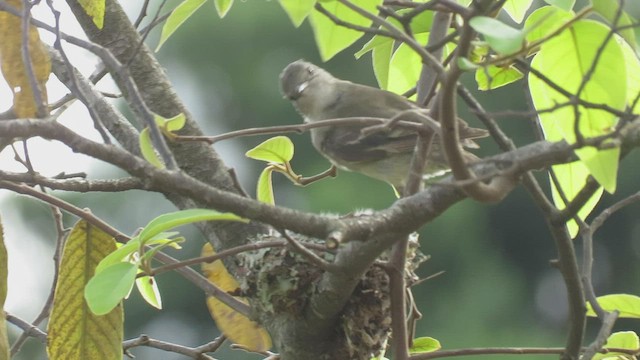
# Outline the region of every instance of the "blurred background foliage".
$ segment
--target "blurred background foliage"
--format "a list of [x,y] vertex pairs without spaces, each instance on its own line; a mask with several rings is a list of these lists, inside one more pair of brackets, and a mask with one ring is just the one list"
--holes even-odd
[[[414,288],[415,299],[424,316],[418,324],[417,336],[434,336],[447,348],[502,346],[535,346],[560,347],[564,345],[566,325],[565,291],[559,272],[549,264],[555,256],[554,244],[537,209],[532,204],[527,193],[519,188],[498,205],[482,205],[466,199],[420,230],[422,251],[432,257],[420,269],[420,275],[425,277],[440,271],[445,273]],[[237,1],[224,19],[217,19],[212,2],[208,2],[164,46],[157,56],[195,118],[210,135],[246,128],[299,123],[301,118],[279,92],[278,75],[288,63],[301,58],[321,65],[310,28],[306,22],[298,29],[294,28],[275,0]],[[163,274],[158,279],[164,302],[164,311],[151,310],[135,293],[126,303],[126,339],[146,333],[156,339],[193,346],[212,340],[218,333],[207,311],[203,293],[175,274]],[[274,184],[277,204],[307,211],[346,214],[360,208],[383,209],[395,201],[393,191],[385,184],[358,174],[339,172],[339,176],[303,188],[294,186],[282,176],[275,175]],[[637,220],[640,205],[633,205],[612,217],[596,236],[594,277],[598,295],[616,292],[639,294],[640,224]],[[131,233],[157,215],[172,210],[172,206],[159,195],[134,191],[124,194],[58,194],[79,207],[86,207],[124,232]],[[268,137],[249,137],[224,141],[214,145],[229,166],[235,168],[244,187],[252,195],[262,164],[244,157],[243,153]],[[19,212],[33,234],[51,249],[54,230],[47,207],[25,198],[14,198],[3,204],[3,211]],[[361,41],[323,66],[337,77],[375,86],[369,55],[357,60],[351,55],[365,42]],[[473,91],[487,110],[494,111],[528,109],[524,83],[519,82],[485,94]],[[292,163],[298,173],[308,176],[324,171],[330,164],[311,147],[308,135],[288,134],[296,145],[296,154]],[[637,190],[637,151],[622,162],[618,194],[604,196],[600,210]],[[497,120],[519,146],[534,140],[533,123],[529,118],[508,116]],[[197,256],[203,240],[194,228],[182,228],[188,239],[185,250],[171,254],[182,258]],[[137,359],[184,359],[178,355],[145,348],[131,350]],[[42,345],[31,339],[18,358],[23,360],[43,358]],[[214,355],[221,359],[257,359],[261,357],[227,349]],[[91,178],[118,176],[110,169],[94,167],[88,172]],[[485,138],[477,155],[491,155],[499,150]],[[474,125],[482,125],[460,105],[461,116]],[[617,329],[640,329],[635,322],[619,321]],[[475,91],[473,76],[467,75],[464,83]],[[593,337],[597,324],[591,320],[588,335]],[[50,260],[39,271],[52,272]],[[547,188],[546,175],[540,172],[538,177]],[[47,288],[34,295],[45,300]],[[502,356],[520,359],[541,358],[530,356]],[[151,36],[149,42],[153,49],[157,37]],[[492,356],[478,356],[471,359],[488,359]],[[130,14],[136,14],[137,8],[129,7]],[[67,217],[69,226],[76,220]]]

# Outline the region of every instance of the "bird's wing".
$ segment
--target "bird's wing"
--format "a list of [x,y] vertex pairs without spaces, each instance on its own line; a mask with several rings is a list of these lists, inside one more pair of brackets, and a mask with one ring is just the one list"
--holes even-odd
[[347,127],[336,127],[331,129],[327,132],[322,145],[323,151],[336,161],[342,160],[348,162],[362,162],[377,161],[397,154],[406,153],[411,153],[414,149],[417,136],[411,132],[394,130],[390,132],[383,131],[374,133],[364,136],[361,135],[360,130],[364,127],[354,126]]

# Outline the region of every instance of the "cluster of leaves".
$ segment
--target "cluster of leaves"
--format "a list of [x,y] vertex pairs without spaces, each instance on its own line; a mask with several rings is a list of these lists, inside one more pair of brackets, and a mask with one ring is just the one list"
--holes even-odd
[[[513,62],[518,55],[534,56],[530,66],[545,78],[530,72],[528,83],[534,106],[540,113],[540,119],[546,139],[553,141],[564,140],[579,147],[576,151],[580,161],[552,167],[555,179],[551,184],[555,203],[562,210],[576,195],[591,175],[610,193],[614,193],[620,152],[614,143],[611,149],[599,150],[592,146],[584,146],[584,139],[610,135],[619,119],[609,111],[577,104],[569,95],[577,94],[579,100],[592,104],[606,104],[611,109],[622,111],[629,105],[637,112],[636,96],[640,87],[640,64],[635,53],[636,43],[633,29],[628,27],[634,20],[625,12],[618,9],[617,2],[609,0],[595,0],[591,7],[578,14],[572,11],[575,0],[547,1],[550,5],[541,7],[525,17],[533,1],[519,1],[507,0],[503,8],[513,21],[524,24],[522,29],[516,29],[495,18],[478,16],[470,20],[470,25],[483,36],[484,42],[475,44],[470,58],[459,58],[461,67],[475,72],[479,90],[495,89],[521,79],[523,74]],[[335,18],[350,26],[368,28],[374,21],[340,1],[282,1],[280,4],[296,27],[309,19],[321,57],[326,61],[351,45],[366,33],[336,23]],[[354,56],[359,57],[371,51],[374,72],[381,88],[401,94],[415,86],[422,68],[422,61],[419,55],[407,44],[382,35],[374,35]],[[206,1],[185,0],[175,9],[165,24],[158,48]],[[408,25],[416,42],[424,45],[428,38],[433,18],[433,11],[424,11],[414,17]],[[600,22],[582,19],[589,9],[594,11],[613,26],[622,28],[619,35],[612,32],[609,26]],[[272,203],[272,196],[264,185],[274,167],[262,173],[259,186],[260,198]],[[579,215],[583,220],[592,211],[603,193],[601,188],[580,211]],[[373,14],[383,0],[358,1],[358,7]],[[222,18],[231,8],[233,1],[214,1],[219,14]],[[403,27],[396,17],[387,17],[388,24],[400,31]],[[568,225],[572,237],[577,234],[578,225],[572,220]],[[445,47],[445,56],[453,50],[454,45],[450,43]],[[273,163],[287,164],[290,159],[282,158]],[[409,9],[397,10],[398,17],[408,13]],[[558,91],[554,84],[561,84],[566,91]],[[460,1],[465,6],[471,1]],[[282,169],[285,174],[291,169]]]
[[[68,237],[63,253],[51,317],[48,327],[48,344],[47,349],[50,359],[86,358],[121,359],[124,315],[122,300],[128,296],[135,283],[141,295],[148,303],[157,308],[162,308],[161,295],[154,277],[146,274],[152,274],[151,261],[156,253],[167,246],[178,248],[177,243],[185,240],[175,232],[166,232],[178,226],[201,221],[247,221],[235,215],[203,209],[190,209],[162,215],[152,220],[135,236],[125,244],[119,244],[108,234],[83,220],[76,224]],[[267,333],[245,317],[231,310],[219,300],[209,297],[207,301],[212,315],[224,333],[234,341],[256,351],[264,351],[271,347],[270,339]],[[213,283],[222,286],[224,290],[231,291],[237,289],[237,283],[220,262],[203,265],[204,272]],[[211,245],[205,245],[203,255],[214,255]],[[0,250],[0,261],[6,258]],[[6,279],[6,264],[2,275]],[[82,344],[82,346],[69,346],[69,344]]]

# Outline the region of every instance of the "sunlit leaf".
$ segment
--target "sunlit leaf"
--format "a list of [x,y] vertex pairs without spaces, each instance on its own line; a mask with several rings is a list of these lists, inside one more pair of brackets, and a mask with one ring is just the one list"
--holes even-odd
[[161,47],[174,32],[191,16],[207,1],[205,0],[184,0],[175,8],[173,10],[163,26],[159,42],[155,50],[157,52]]
[[478,16],[473,18],[469,21],[469,25],[475,30],[484,36],[484,38],[491,48],[495,50],[497,53],[507,55],[512,54],[518,51],[522,48],[524,41],[524,33],[521,31],[511,27],[496,19],[490,17]]
[[[120,244],[116,250],[105,257],[97,266],[95,272],[98,273],[108,266],[123,261],[130,261],[130,256],[135,253],[140,249],[140,240],[139,236],[136,236],[125,244]],[[160,244],[170,243],[174,248],[178,249],[181,247],[174,241],[177,239],[170,239],[180,233],[176,232],[161,232],[145,242],[148,246]]]
[[137,277],[135,281],[136,286],[145,301],[151,305],[158,309],[162,309],[162,305],[161,296],[157,284],[154,277],[147,276]]
[[128,261],[128,257],[132,254],[136,252],[140,247],[140,242],[138,236],[126,243],[120,246],[114,251],[109,254],[100,261],[95,270],[95,273],[100,273],[107,267],[114,264],[124,261]]
[[294,152],[294,145],[288,137],[284,136],[276,136],[263,142],[246,152],[246,156],[253,159],[269,162],[280,164],[288,163],[293,158]]
[[[429,11],[425,11],[414,17],[412,19],[409,25],[413,34],[429,33],[433,20],[433,12]],[[359,51],[354,54],[356,58],[359,58],[366,53],[380,46],[387,46],[391,43],[392,44],[395,40],[392,38],[381,35],[374,35]],[[399,31],[404,31],[403,25],[395,18],[389,17],[387,19],[388,23],[395,26]],[[399,17],[412,10],[410,9],[403,9],[396,12]],[[389,30],[382,26],[382,30]]]
[[271,205],[275,204],[272,182],[272,175],[273,169],[271,166],[267,166],[261,173],[257,183],[256,198],[260,201]]
[[218,14],[220,18],[223,18],[228,12],[233,4],[233,0],[214,0],[215,7]]
[[608,23],[613,25],[616,27],[621,27],[624,29],[619,29],[618,32],[634,50],[637,48],[636,35],[635,37],[634,26],[637,27],[637,22],[632,19],[627,12],[623,10],[620,14],[619,18],[616,19],[620,5],[619,0],[591,0],[593,10],[604,18]]
[[527,11],[532,4],[533,0],[507,0],[504,5],[503,8],[510,17],[517,23],[522,22]]
[[510,66],[506,67],[502,67],[491,65],[484,68],[480,68],[476,70],[475,77],[478,84],[478,88],[483,91],[495,89],[514,82],[522,78],[523,74],[515,68]]
[[[420,56],[412,49],[407,45],[403,43],[397,48],[392,57],[390,62],[388,84],[387,90],[395,93],[402,94],[414,87],[416,85],[422,69],[422,61]],[[428,39],[428,34],[416,35],[416,41],[425,45]]]
[[[589,20],[580,20],[571,28],[543,44],[540,50],[533,60],[531,66],[541,72],[548,78],[559,84],[570,93],[575,94],[581,86],[583,78],[589,73],[588,81],[582,89],[580,99],[599,104],[603,104],[622,111],[626,105],[626,66],[621,48],[613,36],[603,48],[603,41],[608,37],[609,29],[600,23]],[[551,141],[565,140],[572,145],[576,140],[576,121],[579,121],[578,130],[583,137],[587,138],[604,135],[612,131],[617,119],[614,115],[606,111],[578,106],[578,120],[573,106],[563,106],[551,112],[540,113],[539,117],[547,139]],[[609,192],[615,191],[620,149],[616,148],[599,151],[592,147],[585,147],[575,151],[579,158],[587,167],[594,178]],[[568,102],[569,99],[531,73],[529,79],[529,86],[534,105],[537,110],[549,109]],[[591,70],[598,54],[597,65]]]
[[118,306],[125,297],[130,293],[135,281],[138,268],[136,265],[128,262],[120,262],[107,267],[99,273],[92,277],[85,287],[84,295],[89,308],[95,315],[103,315],[108,313]]
[[389,42],[385,45],[379,46],[372,50],[372,61],[374,74],[381,89],[388,89],[388,85],[389,71],[391,58],[393,51],[393,42]]
[[[552,166],[564,195],[570,200],[575,198],[575,197],[585,185],[590,172],[582,162],[573,162],[566,164],[561,164]],[[576,213],[580,219],[585,220],[598,203],[603,193],[603,188],[599,187],[580,210]],[[557,207],[561,210],[567,207],[550,177],[552,193],[552,197]],[[577,223],[573,219],[567,222],[567,228],[571,237],[574,238],[578,233],[579,228]]]
[[144,128],[139,134],[139,144],[141,152],[143,158],[156,167],[162,169],[166,168],[162,160],[159,156],[154,147],[151,139],[150,132],[149,128]]
[[[310,21],[321,57],[323,61],[327,61],[335,55],[349,46],[365,34],[362,32],[340,26],[323,14],[317,10],[313,10],[309,16]],[[372,22],[370,19],[366,18],[352,10],[338,1],[333,0],[331,1],[322,1],[321,4],[326,11],[342,21],[360,26],[369,26]],[[377,13],[377,6],[382,5],[382,0],[359,0],[357,5],[364,10],[373,13]]]
[[[608,337],[604,349],[627,349],[631,351],[637,351],[640,347],[640,342],[637,334],[632,331],[623,331],[621,332],[615,332]],[[635,356],[618,352],[610,351],[605,354],[600,353],[596,353],[592,359],[595,360],[636,360]]]
[[311,13],[317,0],[278,0],[280,4],[287,14],[295,27],[299,27],[307,16]]
[[161,215],[155,218],[148,223],[140,233],[138,236],[143,243],[160,233],[178,226],[201,221],[234,221],[247,222],[249,221],[231,213],[221,213],[214,210],[204,209],[187,209]]
[[550,6],[544,6],[536,10],[528,16],[524,26],[524,30],[527,42],[533,42],[542,39],[556,31],[565,25],[570,20],[574,17],[575,13],[568,11],[564,11],[556,7]]
[[157,114],[154,114],[154,119],[160,128],[166,131],[171,132],[177,131],[182,129],[186,123],[186,116],[182,113],[170,118],[165,118]]
[[[116,249],[115,242],[112,237],[83,220],[76,223],[67,239],[62,256],[58,280],[56,284],[53,307],[48,325],[47,348],[48,358],[52,360],[84,360],[89,359],[122,360],[123,314],[122,306],[117,304],[114,309],[102,316],[98,316],[90,311],[84,297],[85,286],[94,274],[94,269],[100,260]],[[96,288],[95,293],[98,297],[111,291],[111,288]]]
[[[248,348],[255,351],[267,351],[272,347],[270,335],[260,325],[243,315],[238,313],[224,303],[212,296],[206,297],[209,311],[219,330],[233,342],[243,345]],[[237,282],[224,266],[221,260],[217,260],[211,263],[203,263],[202,270],[207,279],[223,290],[229,292],[237,289],[239,286]],[[216,254],[211,245],[208,243],[203,246],[202,256],[208,256]],[[238,298],[237,299],[246,303],[246,299]]]
[[[628,294],[611,294],[598,297],[597,300],[602,309],[609,312],[611,311],[618,310],[620,318],[633,318],[637,319],[640,318],[640,297]],[[590,304],[587,303],[587,316],[595,317],[596,315]]]
[[389,68],[394,45],[393,39],[376,35],[363,46],[362,49],[355,53],[354,56],[358,59],[368,52],[372,51],[372,62],[374,74],[381,89],[388,89]]
[[624,55],[624,60],[626,65],[627,81],[627,106],[631,107],[633,106],[632,112],[635,114],[640,114],[640,61],[637,54],[628,43],[623,41],[617,36],[616,37]]
[[461,69],[466,71],[478,69],[479,65],[473,62],[467,58],[465,57],[458,57],[458,65]]
[[78,0],[78,2],[81,6],[87,15],[91,18],[98,29],[102,29],[104,24],[105,4],[105,0]]
[[[357,52],[354,54],[357,59],[368,52],[372,51],[372,61],[374,73],[380,88],[388,90],[389,75],[391,59],[393,53],[395,41],[394,39],[380,35],[375,35]],[[415,37],[422,40],[427,38],[433,21],[433,11],[425,11],[414,17],[409,25]],[[403,25],[394,18],[390,17],[386,20],[401,31],[404,31]],[[412,10],[410,9],[402,9],[395,12],[400,16]],[[382,30],[388,30],[383,27]]]
[[413,340],[413,346],[409,350],[410,354],[414,354],[432,352],[441,349],[441,344],[437,339],[430,337],[420,337]]
[[545,2],[558,8],[567,11],[572,10],[575,3],[575,0],[545,0]]

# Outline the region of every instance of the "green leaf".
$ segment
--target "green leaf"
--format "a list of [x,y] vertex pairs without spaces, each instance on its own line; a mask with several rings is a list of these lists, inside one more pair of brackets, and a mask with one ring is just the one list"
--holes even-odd
[[171,132],[177,131],[182,129],[186,123],[186,117],[183,113],[179,113],[179,114],[171,118],[165,118],[157,114],[153,114],[156,122],[160,128],[166,131]]
[[[411,30],[413,34],[429,33],[433,20],[433,11],[425,11],[412,18],[410,25]],[[380,35],[374,35],[359,51],[354,54],[356,58],[359,58],[366,53],[373,50],[378,47],[385,47],[394,43],[394,39]],[[404,31],[402,24],[394,18],[387,18],[386,20],[401,31]],[[396,12],[400,16],[412,10],[410,9],[403,9]],[[382,28],[383,30],[387,30],[386,28]]]
[[151,140],[150,133],[148,128],[144,128],[139,135],[139,144],[142,156],[146,160],[157,168],[164,169],[165,165],[156,152]]
[[388,83],[390,62],[393,51],[394,44],[394,40],[386,37],[376,35],[363,45],[362,49],[355,53],[354,56],[358,59],[368,52],[372,51],[372,63],[375,77],[381,89],[387,89]]
[[628,27],[619,31],[620,34],[633,49],[637,49],[637,44],[633,25],[637,23],[631,19],[627,12],[623,10],[618,19],[616,24],[613,24],[616,18],[620,5],[618,0],[591,0],[594,11],[600,15],[615,27]]
[[295,27],[299,27],[307,16],[311,13],[317,0],[279,0],[280,5],[285,11],[294,25]]
[[[390,90],[388,85],[390,64],[395,42],[393,39],[379,35],[375,35],[357,52],[353,55],[358,59],[363,55],[370,51],[372,52],[372,59],[374,74],[381,89]],[[433,12],[427,11],[421,13],[411,20],[410,27],[414,35],[421,39],[424,38],[421,34],[428,34],[433,21]],[[387,18],[388,22],[398,28],[399,30],[404,31],[401,23],[394,18]],[[412,10],[411,9],[402,9],[396,12],[399,16]]]
[[[387,90],[400,94],[404,93],[412,88],[416,85],[422,69],[422,62],[420,56],[412,49],[407,45],[403,43],[395,51],[391,59],[389,68],[388,85]],[[417,42],[421,44],[426,44],[429,35],[424,33],[415,36]]]
[[[110,265],[124,261],[129,261],[129,257],[140,249],[140,239],[137,235],[125,244],[118,244],[119,246],[117,249],[102,259],[96,268],[95,272],[98,273],[100,272]],[[183,238],[169,239],[178,234],[178,232],[162,232],[146,241],[146,245],[153,245],[170,243],[170,246],[174,246],[174,248],[178,249],[181,247],[175,243]]]
[[368,52],[372,51],[378,47],[386,45],[393,44],[394,40],[390,38],[382,36],[374,35],[368,42],[364,44],[362,48],[354,54],[355,58],[358,59]]
[[90,279],[85,288],[84,295],[85,299],[90,310],[97,315],[103,315],[108,313],[115,308],[130,291],[132,289],[136,276],[138,270],[136,265],[128,262],[121,262],[109,266],[102,271]]
[[[575,197],[585,185],[590,172],[583,163],[578,161],[573,163],[556,165],[552,167],[565,196],[570,200],[575,198]],[[580,210],[577,213],[578,217],[583,220],[588,216],[598,203],[603,193],[603,188],[599,187]],[[561,210],[567,207],[550,177],[552,193],[552,197],[556,206]],[[567,224],[567,228],[571,237],[574,238],[578,233],[579,228],[575,220],[570,220]]]
[[285,136],[276,136],[265,141],[246,152],[246,156],[253,159],[280,164],[284,164],[288,162],[293,158],[294,152],[294,146],[290,139]]
[[114,264],[125,261],[128,261],[128,257],[137,251],[140,247],[140,242],[138,237],[136,237],[124,244],[118,247],[118,249],[114,251],[101,260],[95,270],[95,274],[102,272],[106,268]]
[[[610,30],[601,23],[589,20],[579,20],[573,27],[544,43],[530,65],[572,94],[576,93],[580,87],[583,78],[589,73],[589,78],[580,95],[580,99],[599,104],[605,104],[616,109],[623,110],[626,105],[626,66],[623,53],[615,38],[611,38],[602,49],[602,45]],[[600,151],[589,146],[576,150],[576,154],[589,170],[591,175],[609,192],[615,191],[620,148],[609,149]],[[577,120],[573,106],[564,106],[552,112],[541,113],[539,116],[546,138],[551,141],[557,141],[563,139],[572,145],[576,140],[575,125]],[[617,120],[615,116],[603,110],[585,108],[578,105],[579,121],[579,130],[583,137],[587,138],[605,135],[611,132]],[[534,75],[529,74],[529,86],[534,106],[538,110],[549,109],[563,103],[567,103],[568,99]],[[600,54],[594,70],[589,72],[596,58],[596,54]]]
[[572,10],[575,3],[575,0],[545,0],[545,2],[558,8],[563,10],[568,11]]
[[[626,66],[627,80],[627,106],[631,107],[640,93],[640,61],[636,53],[628,43],[619,41],[623,53]],[[631,111],[635,114],[640,114],[640,101],[637,101]]]
[[[358,40],[364,33],[337,25],[333,21],[323,14],[316,10],[312,10],[309,18],[322,61],[326,61]],[[364,17],[335,0],[323,1],[320,3],[327,11],[339,19],[348,23],[360,26],[369,26],[372,21]],[[359,0],[356,5],[364,10],[374,14],[378,12],[376,7],[382,4],[382,0]]]
[[372,61],[374,74],[380,87],[381,88],[387,90],[388,86],[390,63],[393,50],[393,42],[389,42],[385,45],[374,48],[372,54]]
[[261,173],[257,183],[257,187],[256,194],[257,200],[269,204],[274,205],[275,203],[273,190],[272,183],[272,176],[273,166],[267,166]]
[[[604,347],[606,349],[626,349],[634,351],[640,348],[640,341],[637,334],[632,331],[615,332],[609,336]],[[605,354],[599,353],[595,354],[592,360],[636,360],[636,356],[612,351]]]
[[148,264],[156,254],[158,252],[163,249],[167,247],[174,247],[173,245],[179,242],[183,242],[185,240],[182,236],[177,238],[173,239],[158,245],[154,246],[148,242],[145,242],[145,246],[150,247],[149,251],[144,251],[144,255],[139,260],[141,264]]
[[231,7],[233,3],[233,0],[214,0],[215,7],[218,14],[220,18],[222,18],[227,14]]
[[569,11],[565,11],[555,7],[549,6],[545,6],[536,10],[528,16],[524,26],[524,31],[526,34],[526,41],[530,43],[539,40],[556,31],[573,18],[575,14]]
[[465,57],[458,57],[458,67],[463,70],[468,71],[479,69],[479,65],[473,62],[469,59]]
[[512,54],[518,51],[522,48],[524,41],[524,33],[517,29],[511,27],[491,17],[479,16],[473,18],[469,21],[469,25],[475,30],[483,35],[486,41],[497,53],[507,55]]
[[178,226],[201,221],[234,221],[247,222],[249,221],[231,213],[221,213],[214,210],[204,209],[187,209],[161,215],[155,218],[148,223],[138,236],[143,243],[160,233]]
[[206,2],[206,0],[185,0],[175,8],[173,10],[167,19],[162,29],[160,39],[158,45],[155,50],[157,52],[170,36],[192,15],[194,14],[196,10]]
[[507,0],[504,5],[503,8],[512,19],[517,23],[521,23],[527,11],[532,4],[533,0]]
[[157,284],[154,277],[142,276],[135,279],[136,286],[145,301],[154,307],[158,309],[162,309],[162,305],[161,296]]
[[[604,310],[609,312],[617,310],[620,318],[633,318],[637,319],[640,318],[640,297],[628,294],[611,294],[598,297],[597,300],[599,304]],[[596,315],[590,304],[587,303],[587,316],[595,317]]]
[[442,347],[440,343],[437,339],[430,337],[420,337],[413,340],[413,346],[409,350],[410,354],[426,353],[431,352],[438,350]]
[[483,91],[495,89],[514,82],[522,78],[524,76],[520,71],[513,67],[501,67],[493,65],[486,67],[476,69],[475,78],[478,84],[478,88]]

